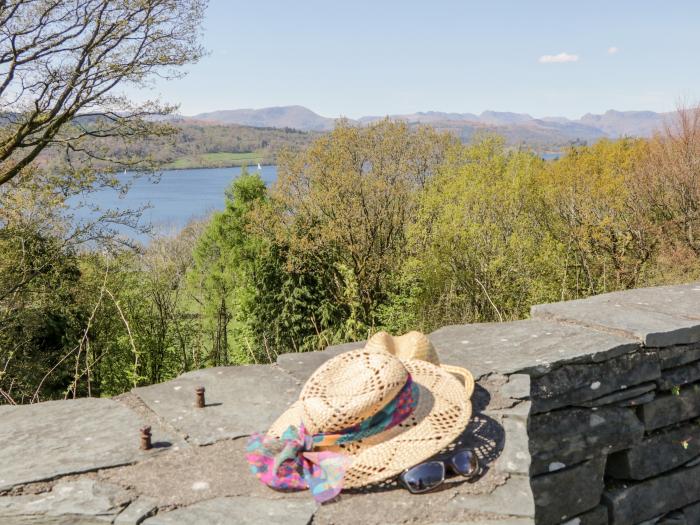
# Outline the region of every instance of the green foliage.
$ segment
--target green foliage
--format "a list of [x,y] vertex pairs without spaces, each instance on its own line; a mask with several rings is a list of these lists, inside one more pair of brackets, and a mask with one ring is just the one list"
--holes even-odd
[[502,138],[486,137],[472,145],[454,149],[439,172],[429,183],[422,197],[418,219],[411,236],[415,272],[423,287],[417,305],[422,326],[432,330],[441,324],[517,319],[527,314],[530,304],[556,299],[556,271],[560,248],[545,227],[548,219],[540,205],[541,189],[538,184],[538,176],[544,168],[544,162],[530,153],[506,151]]
[[[531,305],[672,280],[700,272],[700,262],[694,254],[696,218],[680,207],[678,190],[691,199],[696,192],[685,162],[667,173],[658,159],[670,159],[668,151],[647,141],[626,139],[573,148],[562,159],[549,163],[530,153],[508,149],[501,138],[483,135],[466,147],[430,129],[385,121],[362,128],[341,125],[300,153],[287,150],[280,159],[278,183],[268,189],[257,174],[244,171],[227,189],[225,209],[201,224],[192,224],[176,236],[156,239],[144,250],[83,251],[65,241],[74,231],[57,210],[65,204],[60,192],[29,187],[0,196],[0,332],[0,397],[7,402],[89,395],[113,395],[138,385],[159,382],[196,367],[273,362],[280,353],[318,350],[332,344],[363,339],[380,328],[397,334],[416,329],[428,332],[445,324],[515,320],[527,317]],[[664,200],[639,188],[639,178],[664,191]],[[668,182],[681,171],[683,184],[677,187]]]

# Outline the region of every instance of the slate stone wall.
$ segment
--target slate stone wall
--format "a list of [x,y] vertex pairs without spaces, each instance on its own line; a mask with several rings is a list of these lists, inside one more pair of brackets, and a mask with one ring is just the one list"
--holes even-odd
[[[430,335],[446,362],[472,368],[482,384],[497,376],[505,377],[503,386],[490,395],[501,395],[513,377],[527,377],[530,395],[521,399],[529,403],[526,438],[529,455],[529,479],[535,506],[534,523],[546,525],[632,525],[637,524],[700,525],[700,285],[690,284],[607,294],[583,300],[534,306],[530,320],[507,323],[445,327]],[[514,436],[506,427],[504,451],[508,450]],[[504,461],[496,461],[494,468],[502,468]]]
[[536,505],[536,523],[560,524],[583,513],[595,512],[597,516],[583,515],[577,523],[631,525],[662,517],[659,522],[700,524],[700,358],[700,343],[663,348],[648,348],[641,346],[627,354],[601,362],[566,365],[532,380],[532,409],[528,422],[529,446],[532,458],[530,470],[532,487]]

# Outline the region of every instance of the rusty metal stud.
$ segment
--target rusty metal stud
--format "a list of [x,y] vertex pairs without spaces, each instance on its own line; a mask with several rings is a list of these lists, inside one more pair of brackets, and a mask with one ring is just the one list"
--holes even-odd
[[151,426],[145,426],[140,429],[140,439],[141,437],[140,448],[143,450],[149,450],[152,448],[151,437]]
[[204,408],[205,406],[205,388],[202,386],[195,388],[196,399],[195,406],[199,408]]

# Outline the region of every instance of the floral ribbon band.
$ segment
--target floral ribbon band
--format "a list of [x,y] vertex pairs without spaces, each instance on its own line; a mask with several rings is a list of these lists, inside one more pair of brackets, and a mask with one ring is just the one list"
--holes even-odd
[[299,490],[310,489],[315,500],[320,503],[332,499],[341,491],[344,475],[352,460],[344,454],[328,451],[313,451],[315,447],[327,447],[355,441],[366,438],[387,430],[399,424],[412,414],[418,402],[419,389],[409,376],[406,383],[395,397],[379,411],[369,418],[351,427],[336,433],[309,434],[302,423],[299,427],[289,426],[280,439],[259,433],[251,435],[246,448],[246,458],[252,471],[260,481],[275,489],[284,490]]

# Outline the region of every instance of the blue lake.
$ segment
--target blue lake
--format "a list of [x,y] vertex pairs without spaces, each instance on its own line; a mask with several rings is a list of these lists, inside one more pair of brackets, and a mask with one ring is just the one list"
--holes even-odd
[[[225,201],[225,190],[241,172],[241,168],[205,168],[201,169],[170,170],[161,172],[160,177],[150,178],[144,175],[134,180],[128,192],[124,196],[113,190],[105,190],[93,193],[85,198],[85,204],[99,207],[103,209],[116,209],[120,210],[133,209],[149,206],[142,214],[142,223],[153,225],[156,232],[173,232],[182,228],[192,219],[206,216],[215,210],[223,209]],[[276,180],[277,166],[262,166],[261,170],[249,167],[251,173],[259,173],[267,185]],[[83,219],[89,218],[91,214],[87,208],[76,209],[76,216]],[[146,240],[132,231],[124,230],[124,234]],[[132,176],[127,173],[124,177],[128,181]]]

